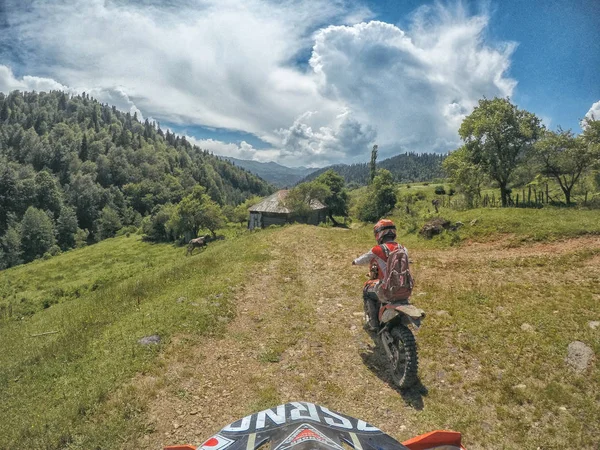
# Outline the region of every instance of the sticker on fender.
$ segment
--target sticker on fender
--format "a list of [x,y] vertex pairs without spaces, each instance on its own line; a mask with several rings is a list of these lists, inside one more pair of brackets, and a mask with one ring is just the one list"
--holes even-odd
[[315,441],[324,444],[333,449],[339,450],[343,450],[343,448],[313,427],[307,424],[300,426],[283,441],[275,450],[286,450],[292,448],[301,443],[309,441]]
[[221,450],[226,448],[230,446],[234,441],[223,436],[217,434],[206,441],[198,450]]

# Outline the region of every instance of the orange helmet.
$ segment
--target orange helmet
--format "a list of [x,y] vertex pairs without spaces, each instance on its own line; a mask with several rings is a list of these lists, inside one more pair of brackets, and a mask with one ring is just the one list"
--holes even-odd
[[394,223],[390,220],[386,219],[382,219],[376,223],[374,227],[374,235],[376,240],[378,244],[382,244],[384,236],[391,236],[394,240],[396,237],[396,227]]

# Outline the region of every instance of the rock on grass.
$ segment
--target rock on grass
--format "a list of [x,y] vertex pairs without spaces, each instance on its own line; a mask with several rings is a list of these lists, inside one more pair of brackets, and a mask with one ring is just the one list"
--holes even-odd
[[584,343],[579,341],[574,341],[569,344],[565,361],[571,368],[577,372],[583,372],[587,368],[593,357],[594,353],[592,349]]

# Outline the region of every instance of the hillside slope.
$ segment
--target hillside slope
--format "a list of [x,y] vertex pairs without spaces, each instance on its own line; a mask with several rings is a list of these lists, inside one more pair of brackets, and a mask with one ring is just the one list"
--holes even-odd
[[143,218],[155,212],[157,207],[168,203],[177,204],[198,185],[203,186],[211,199],[221,205],[236,205],[255,195],[264,196],[272,193],[273,187],[258,177],[189,143],[185,138],[163,130],[154,122],[140,122],[136,114],[124,113],[109,105],[101,104],[86,94],[74,96],[59,91],[35,93],[14,91],[7,95],[0,92],[0,269],[31,261],[44,255],[75,247],[83,241],[90,243],[112,236],[123,226],[139,226]]

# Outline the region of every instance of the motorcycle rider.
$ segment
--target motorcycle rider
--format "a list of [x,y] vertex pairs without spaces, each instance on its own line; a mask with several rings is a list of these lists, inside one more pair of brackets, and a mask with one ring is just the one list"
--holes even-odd
[[363,291],[363,297],[365,309],[367,316],[367,329],[370,331],[376,331],[379,327],[378,315],[380,303],[376,290],[378,284],[384,279],[387,268],[387,260],[389,253],[397,249],[399,244],[395,242],[396,236],[396,228],[394,223],[388,219],[382,219],[375,224],[374,229],[374,236],[378,245],[374,246],[370,251],[356,258],[352,263],[354,265],[365,265],[369,264],[371,268],[371,278],[365,283]]

